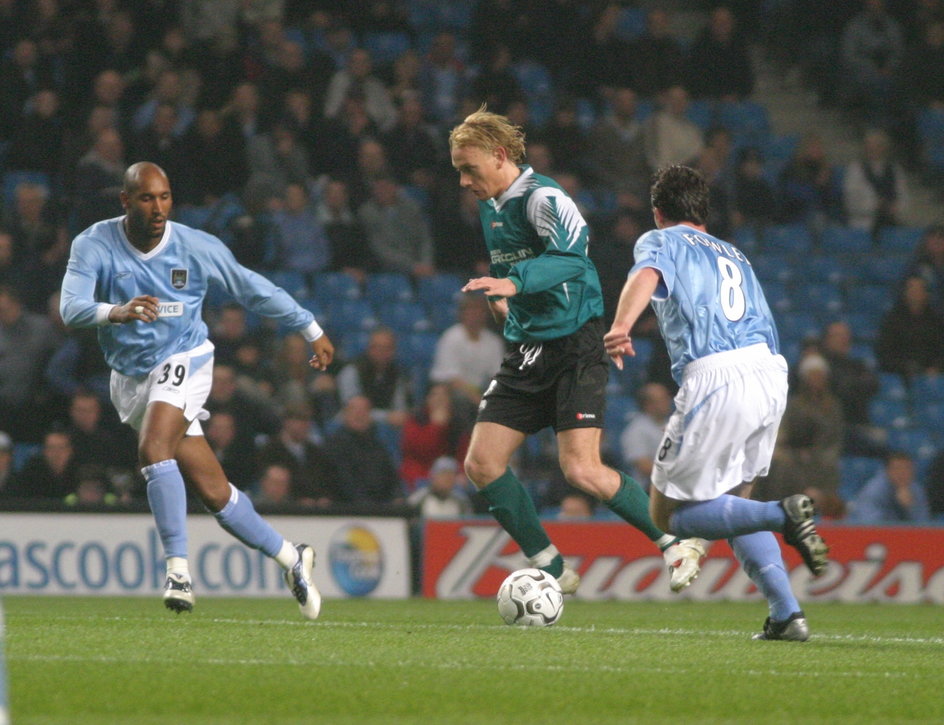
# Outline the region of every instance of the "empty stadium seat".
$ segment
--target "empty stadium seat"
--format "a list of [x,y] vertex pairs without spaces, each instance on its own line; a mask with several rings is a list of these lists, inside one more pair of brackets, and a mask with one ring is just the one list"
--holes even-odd
[[382,324],[391,328],[399,334],[428,331],[432,327],[425,310],[421,303],[398,301],[387,303],[375,310],[377,318]]
[[879,230],[877,239],[879,247],[884,251],[911,254],[917,249],[925,232],[924,228],[914,227],[884,227]]
[[462,278],[455,274],[445,273],[438,273],[431,276],[420,278],[417,283],[418,300],[428,305],[453,304],[462,294],[461,289],[464,282]]
[[839,226],[830,226],[823,230],[820,237],[820,247],[825,254],[838,254],[865,255],[873,250],[873,240],[870,230]]
[[396,59],[411,47],[411,41],[409,36],[406,32],[398,31],[374,32],[366,32],[363,37],[363,47],[368,50],[374,63],[378,65],[392,64]]
[[779,314],[775,317],[780,337],[785,340],[799,342],[806,338],[818,336],[822,326],[818,318],[810,312],[804,311],[792,311]]
[[51,179],[48,173],[36,171],[8,171],[3,174],[2,191],[4,204],[12,208],[15,202],[16,187],[23,183],[34,184],[44,187],[48,192],[51,188]]
[[308,285],[304,275],[300,272],[288,270],[276,270],[267,275],[270,280],[276,285],[280,287],[297,299],[307,297],[309,292]]
[[830,315],[836,315],[842,312],[844,303],[840,289],[834,285],[814,282],[808,283],[798,282],[793,285],[792,296],[797,307],[808,307]]
[[813,246],[813,237],[808,227],[804,224],[798,224],[775,225],[768,227],[763,233],[762,248],[765,253],[805,254],[810,252]]
[[342,299],[352,300],[361,298],[361,290],[359,281],[345,272],[324,272],[315,275],[310,293],[325,305],[330,306],[332,301]]
[[879,389],[877,393],[877,397],[887,400],[896,401],[907,401],[909,397],[909,392],[901,376],[897,373],[879,372],[877,375],[879,382]]
[[364,297],[378,310],[385,305],[398,302],[411,302],[415,298],[411,280],[406,274],[388,272],[386,273],[376,273],[368,275],[364,284]]
[[432,363],[439,336],[436,332],[413,332],[401,336],[398,341],[397,350],[397,358],[403,364],[409,367],[422,367],[428,369]]
[[840,480],[839,495],[843,500],[848,501],[852,499],[869,479],[876,474],[878,470],[882,468],[883,464],[881,459],[851,456],[843,456],[840,460]]
[[918,375],[912,381],[912,393],[914,401],[944,401],[944,375]]
[[[340,297],[328,302],[325,306],[328,324],[339,334],[345,334],[349,331],[369,330],[377,325],[377,318],[373,309],[368,302],[362,299],[352,299]],[[319,297],[318,301],[323,302]]]
[[877,426],[888,429],[889,431],[907,429],[911,424],[911,415],[907,401],[876,397],[869,404],[869,416],[872,423]]

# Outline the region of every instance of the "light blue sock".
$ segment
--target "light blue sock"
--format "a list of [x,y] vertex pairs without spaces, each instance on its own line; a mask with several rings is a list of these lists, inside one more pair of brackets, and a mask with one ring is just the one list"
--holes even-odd
[[728,540],[744,570],[766,598],[769,606],[771,620],[784,621],[792,614],[800,610],[800,606],[792,591],[788,575],[784,566],[779,545],[771,532],[759,532],[735,537]]
[[260,550],[271,557],[275,557],[280,551],[284,538],[270,526],[256,511],[249,497],[230,484],[231,494],[229,501],[223,509],[214,514],[221,527],[249,547]]
[[760,502],[725,494],[716,499],[708,501],[688,503],[678,508],[670,517],[671,531],[681,538],[699,537],[711,540],[725,539],[761,531],[782,531],[785,520],[785,515],[778,502]]
[[152,464],[140,469],[147,483],[147,497],[164,550],[165,558],[174,557],[186,558],[188,541],[186,526],[187,500],[185,484],[176,460],[170,459]]

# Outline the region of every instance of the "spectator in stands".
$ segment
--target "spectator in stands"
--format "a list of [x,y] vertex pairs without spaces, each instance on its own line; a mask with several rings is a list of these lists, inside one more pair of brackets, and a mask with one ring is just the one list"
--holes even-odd
[[0,227],[0,285],[15,285],[19,274],[19,268],[16,263],[14,241],[12,235],[4,229]]
[[921,41],[906,49],[905,57],[900,69],[900,79],[912,111],[919,111],[928,107],[940,108],[944,107],[944,22],[937,20],[928,24],[921,29]]
[[650,382],[640,387],[637,393],[639,411],[633,414],[628,424],[620,435],[620,446],[623,462],[639,485],[648,491],[651,483],[650,479],[655,457],[659,449],[665,430],[665,426],[673,409],[672,397],[668,389],[660,383]]
[[[9,232],[13,236],[15,260],[20,270],[36,261],[44,249],[55,243],[57,231],[52,218],[49,187],[39,183],[24,181],[16,185],[14,192],[14,203],[12,212],[7,220]],[[20,276],[16,284],[21,285],[24,279]]]
[[299,183],[289,183],[285,188],[281,208],[275,211],[273,219],[277,233],[275,265],[277,269],[301,273],[310,284],[313,274],[327,269],[331,262],[330,240],[319,221],[316,209],[309,196],[307,188]]
[[432,464],[443,455],[463,461],[470,439],[472,416],[461,412],[454,399],[450,388],[447,384],[439,383],[430,386],[422,405],[408,416],[404,424],[401,439],[402,455],[399,474],[408,491],[414,490],[421,480],[430,477]]
[[747,44],[737,29],[735,17],[729,7],[719,6],[711,11],[707,27],[699,35],[689,49],[686,77],[690,85],[691,92],[694,97],[736,101],[750,97],[754,87],[754,74]]
[[578,121],[576,104],[572,98],[564,98],[559,100],[550,119],[535,139],[546,144],[555,162],[558,172],[570,172],[581,175],[585,173],[586,154],[587,148],[586,133]]
[[608,97],[615,88],[634,87],[633,76],[634,60],[630,43],[620,35],[619,26],[622,8],[618,2],[608,2],[599,6],[599,10],[591,15],[589,26],[582,34],[579,50],[581,54],[576,73],[577,77],[572,84],[574,92],[581,96],[594,99]]
[[215,364],[237,365],[237,350],[251,336],[248,325],[246,309],[233,300],[222,305],[219,310],[215,320],[211,326],[211,336],[214,346],[214,354]]
[[833,167],[828,158],[822,138],[817,132],[811,131],[804,134],[796,149],[783,169],[778,180],[778,195],[780,199],[780,219],[785,223],[806,223],[815,228],[823,228],[829,220],[838,220],[841,209],[841,192]]
[[309,506],[324,506],[330,503],[328,495],[335,473],[333,462],[324,448],[315,439],[316,431],[311,409],[305,404],[292,404],[285,407],[280,434],[270,438],[259,451],[258,462],[263,471],[269,466],[278,465],[288,470],[291,476],[293,497],[298,503]]
[[670,165],[695,163],[704,145],[703,133],[700,127],[688,118],[686,114],[690,102],[688,93],[683,86],[672,86],[664,91],[659,98],[660,109],[645,121],[644,128],[646,158],[650,168],[655,169]]
[[437,342],[429,377],[431,382],[448,384],[454,392],[477,405],[489,381],[499,369],[504,352],[504,343],[501,337],[488,328],[490,314],[485,297],[478,295],[466,294],[461,298],[458,308],[458,322],[445,330]]
[[757,147],[743,147],[738,153],[732,189],[732,209],[731,214],[733,226],[737,228],[748,226],[759,232],[774,222],[777,216],[777,202],[772,185],[766,176],[762,155]]
[[932,305],[937,312],[944,314],[944,224],[936,224],[929,227],[925,232],[920,241],[907,270],[907,276],[918,276],[924,279],[933,300]]
[[886,10],[884,0],[865,0],[863,10],[849,21],[841,35],[841,62],[844,73],[840,101],[849,109],[866,112],[874,122],[887,122],[898,93],[898,77],[905,50],[904,34],[900,25]]
[[274,389],[272,401],[283,408],[302,406],[309,408],[319,424],[324,425],[335,416],[339,409],[335,377],[330,371],[315,371],[308,363],[310,357],[304,339],[298,335],[286,335],[281,340],[276,351],[272,373],[272,381]]
[[216,109],[204,108],[199,111],[194,124],[182,140],[184,154],[189,163],[189,176],[192,187],[186,196],[176,193],[178,201],[198,205],[212,204],[225,194],[240,192],[248,177],[248,168],[245,139],[233,126],[226,126],[220,112]]
[[395,427],[401,427],[407,419],[410,403],[410,382],[396,361],[396,335],[391,329],[380,327],[371,332],[364,354],[345,365],[337,377],[338,393],[342,406],[346,407],[351,398],[364,397],[369,401],[373,419]]
[[899,374],[908,379],[916,375],[941,373],[944,369],[944,317],[932,308],[927,284],[922,277],[909,276],[904,281],[894,306],[883,316],[875,346],[877,360],[880,370]]
[[95,222],[121,215],[122,209],[118,200],[126,166],[124,142],[115,128],[106,128],[100,131],[92,147],[80,160],[76,169],[74,181],[74,202],[72,206],[74,218],[70,220],[71,231],[78,233]]
[[62,500],[78,488],[78,468],[69,434],[61,430],[52,430],[44,433],[42,449],[27,460],[22,469],[17,472],[11,485],[10,497],[23,498]]
[[132,476],[137,468],[132,446],[127,446],[125,438],[115,430],[107,427],[103,419],[102,401],[94,394],[86,391],[78,391],[70,401],[68,415],[69,421],[66,429],[71,439],[76,465],[98,465],[109,478],[114,477],[122,479]]
[[411,97],[421,97],[420,81],[419,77],[422,64],[420,56],[415,49],[409,48],[398,56],[394,61],[391,70],[391,81],[389,85],[390,94],[395,103],[402,103],[404,99]]
[[378,435],[377,426],[382,425],[374,422],[370,400],[362,395],[354,395],[343,405],[341,426],[327,438],[326,447],[336,469],[330,498],[336,503],[396,503],[402,500],[402,486],[397,474],[395,465],[390,453]]
[[217,407],[206,422],[206,440],[220,464],[225,466],[226,473],[239,488],[246,489],[252,486],[256,481],[257,471],[256,447],[254,441],[247,444],[239,438],[239,428],[236,415],[229,410]]
[[236,425],[236,445],[243,451],[253,450],[258,435],[275,435],[282,425],[279,417],[271,404],[248,392],[239,386],[236,371],[232,366],[224,364],[215,364],[213,371],[213,382],[205,407],[211,414],[224,410],[231,414]]
[[872,129],[865,132],[862,143],[862,158],[849,162],[844,173],[843,196],[849,226],[875,231],[884,226],[900,224],[909,209],[910,201],[904,169],[892,158],[890,140],[887,133],[879,129]]
[[470,190],[449,185],[439,189],[434,198],[434,206],[432,214],[435,242],[435,265],[438,270],[457,273],[464,276],[486,272],[488,268],[487,248],[484,243],[478,205],[478,201]]
[[58,342],[55,332],[47,319],[42,315],[28,311],[24,307],[19,293],[13,286],[0,287],[0,428],[10,434],[16,441],[39,441],[46,424],[44,408],[38,404],[43,390],[42,377],[45,366],[55,350]]
[[571,490],[563,496],[560,503],[557,515],[558,520],[567,521],[585,521],[593,518],[595,511],[596,501],[582,492]]
[[706,224],[707,231],[717,238],[727,239],[731,232],[732,218],[731,208],[733,192],[733,181],[726,178],[723,160],[723,149],[706,145],[699,155],[695,166],[705,178],[709,186],[709,201],[710,205],[709,214]]
[[36,42],[28,37],[21,37],[0,60],[0,102],[4,111],[0,116],[0,141],[10,139],[21,120],[20,114],[28,99],[43,88],[52,86],[50,69],[42,67]]
[[930,518],[930,511],[926,493],[923,486],[917,481],[914,460],[909,453],[902,451],[893,451],[888,454],[885,464],[863,487],[849,503],[849,514],[845,520],[849,523],[862,524],[905,523],[927,523]]
[[866,363],[852,354],[853,333],[847,321],[836,320],[825,326],[819,350],[830,367],[829,383],[831,391],[840,400],[845,426],[843,455],[882,457],[886,451],[882,432],[871,424],[869,416],[869,403],[879,390],[878,376]]
[[637,116],[637,95],[631,88],[618,88],[613,91],[610,111],[593,125],[587,137],[588,171],[591,181],[620,195],[623,205],[635,211],[645,211],[649,207],[648,192],[650,169],[647,159],[642,125]]
[[31,98],[26,112],[18,128],[11,138],[5,164],[7,169],[35,171],[46,173],[51,177],[59,171],[61,160],[60,154],[64,136],[64,125],[60,107],[59,95],[52,89],[42,89]]
[[254,181],[265,186],[273,195],[282,195],[289,184],[298,184],[307,187],[311,177],[308,155],[305,149],[299,142],[296,131],[290,124],[284,121],[278,121],[266,132],[258,135],[249,140],[247,147],[250,175],[250,182]]
[[512,65],[513,61],[511,50],[506,43],[497,43],[492,48],[486,63],[472,82],[471,91],[474,98],[499,112],[504,113],[512,101],[524,99],[524,92],[513,71]]
[[292,471],[284,465],[277,463],[271,463],[263,466],[258,483],[253,487],[254,491],[252,498],[257,507],[274,506],[284,507],[299,503],[296,498],[294,490],[294,477]]
[[348,186],[344,181],[337,179],[329,179],[322,189],[316,209],[319,222],[324,229],[330,242],[332,269],[350,274],[362,283],[367,273],[376,270],[378,264],[364,238],[363,231],[355,214],[350,205]]
[[176,132],[177,114],[176,107],[169,103],[160,103],[156,107],[147,125],[136,131],[130,145],[129,161],[147,160],[160,165],[173,175],[175,179],[180,178],[181,182],[175,188],[181,188],[184,199],[191,199],[194,194],[194,184],[190,172],[192,159],[187,158],[183,135]]
[[[932,460],[927,471],[925,487],[928,499],[930,514],[937,519],[944,517],[944,447],[942,447]],[[0,491],[2,491],[2,485],[0,485]]]
[[643,97],[654,97],[673,86],[682,84],[684,80],[684,53],[679,40],[671,34],[671,17],[666,9],[659,7],[652,7],[647,11],[645,31],[632,44],[630,54],[632,61],[632,86]]
[[619,209],[609,225],[604,221],[595,225],[591,237],[593,242],[590,246],[589,255],[598,271],[603,295],[605,319],[612,319],[621,291],[633,262],[633,249],[638,238],[645,230],[640,221],[639,216],[625,209]]
[[149,95],[148,99],[135,110],[132,119],[132,130],[137,133],[141,133],[152,124],[160,106],[169,106],[175,111],[172,132],[175,137],[181,137],[195,120],[196,114],[187,97],[185,85],[178,70],[168,69],[160,73],[154,88]]
[[222,116],[228,131],[236,133],[241,136],[246,144],[263,131],[263,121],[260,110],[260,99],[258,87],[255,83],[245,81],[236,86],[233,90],[230,100],[222,110]]
[[433,189],[441,162],[441,143],[434,128],[425,122],[423,107],[417,95],[405,95],[399,102],[397,122],[391,130],[383,136],[383,143],[390,166],[401,183],[413,185],[429,192]]
[[328,118],[337,118],[341,116],[347,98],[352,95],[362,96],[367,117],[383,132],[393,127],[396,122],[396,111],[388,90],[382,81],[374,75],[370,51],[359,47],[351,53],[346,66],[336,71],[331,77],[325,96],[324,115]]
[[350,177],[351,203],[357,208],[371,197],[373,184],[379,178],[394,175],[386,149],[380,141],[372,135],[366,135],[356,142],[356,167],[354,172]]
[[798,364],[799,388],[789,396],[779,431],[769,476],[759,481],[754,494],[755,500],[777,500],[799,493],[804,493],[810,497],[824,516],[835,518],[842,517],[843,505],[838,493],[840,478],[839,466],[842,447],[844,425],[841,403],[831,391],[829,385],[831,371],[824,357],[815,351],[806,355]]
[[418,205],[405,194],[395,178],[384,175],[374,180],[371,189],[371,197],[358,208],[358,218],[364,230],[373,255],[379,260],[381,271],[402,273],[418,277],[429,276],[435,272],[433,242],[427,221]]
[[407,503],[416,510],[420,517],[426,519],[440,519],[457,518],[472,514],[472,504],[460,485],[461,473],[458,462],[454,457],[442,456],[434,461],[429,470],[428,485],[416,488],[408,498]]
[[13,442],[9,435],[4,431],[0,431],[0,500],[11,497],[11,491],[14,493],[13,487],[15,476],[13,468]]
[[459,111],[460,100],[465,94],[468,81],[465,66],[456,53],[456,38],[452,32],[442,31],[435,35],[427,53],[422,59],[419,80],[423,103],[430,120],[439,125],[445,125],[454,120]]
[[287,94],[298,89],[303,89],[314,101],[320,110],[323,106],[328,83],[336,70],[332,58],[316,47],[310,47],[306,58],[306,50],[300,42],[282,37],[278,42],[274,62],[260,75],[259,84],[262,95],[262,105],[271,112],[281,107]]

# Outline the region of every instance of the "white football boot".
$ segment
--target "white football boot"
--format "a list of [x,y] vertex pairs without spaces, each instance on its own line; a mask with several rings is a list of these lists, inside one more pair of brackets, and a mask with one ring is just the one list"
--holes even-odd
[[664,559],[670,571],[670,589],[677,593],[691,584],[700,574],[700,563],[706,552],[709,541],[698,538],[682,539],[670,546],[663,552]]
[[312,571],[314,567],[315,552],[311,547],[305,544],[299,544],[295,546],[299,555],[298,560],[294,566],[284,572],[285,581],[297,601],[301,613],[306,619],[314,620],[319,616],[321,604],[321,596],[312,579]]

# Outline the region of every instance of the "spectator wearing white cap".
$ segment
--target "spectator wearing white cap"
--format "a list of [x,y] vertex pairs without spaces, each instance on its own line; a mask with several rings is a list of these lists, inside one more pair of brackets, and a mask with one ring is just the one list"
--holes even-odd
[[408,503],[417,510],[422,518],[454,518],[472,514],[472,505],[465,493],[458,487],[460,472],[458,461],[454,457],[442,456],[435,460],[430,470],[429,485],[418,489],[409,497]]

